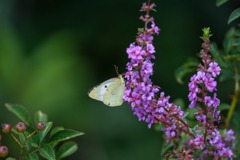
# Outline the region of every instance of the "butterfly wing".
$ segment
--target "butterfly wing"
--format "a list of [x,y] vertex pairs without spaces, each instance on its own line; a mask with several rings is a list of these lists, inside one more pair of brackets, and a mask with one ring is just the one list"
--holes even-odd
[[119,106],[123,103],[123,99],[122,97],[124,94],[125,88],[125,84],[124,80],[121,75],[117,78],[117,80],[111,84],[110,85],[107,89],[103,97],[103,103],[111,107],[118,106]]
[[113,83],[118,79],[116,78],[112,78],[92,88],[88,93],[89,97],[96,100],[103,101],[103,97],[106,91],[112,83]]

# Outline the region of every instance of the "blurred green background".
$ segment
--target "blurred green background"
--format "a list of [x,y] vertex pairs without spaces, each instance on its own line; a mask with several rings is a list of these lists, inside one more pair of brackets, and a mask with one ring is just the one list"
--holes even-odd
[[[134,160],[161,159],[160,152],[163,145],[162,132],[158,132],[153,128],[148,130],[147,123],[138,121],[126,102],[121,107],[109,108],[99,101],[91,100],[86,93],[94,86],[108,79],[116,76],[114,65],[118,65],[120,73],[126,72],[127,55],[125,51],[129,44],[135,41],[137,29],[145,25],[138,18],[144,13],[139,11],[144,0],[94,0],[90,1],[68,0],[0,0],[0,123],[6,122],[15,125],[19,120],[5,109],[4,103],[21,104],[27,108],[32,118],[36,111],[41,110],[48,115],[54,126],[59,126],[85,132],[85,135],[72,139],[79,144],[78,152],[65,159],[74,160]],[[210,27],[213,35],[211,40],[216,42],[221,49],[225,32],[237,23],[226,25],[230,13],[240,5],[239,0],[232,0],[220,7],[215,6],[216,0],[158,0],[153,2],[157,5],[156,12],[149,13],[155,18],[155,22],[161,30],[159,36],[155,36],[153,43],[156,49],[156,57],[152,79],[155,84],[160,86],[162,91],[171,96],[170,102],[177,98],[183,98],[187,107],[189,103],[187,98],[188,92],[188,83],[190,75],[184,78],[185,85],[180,85],[175,81],[174,72],[189,56],[195,56],[200,51],[202,42],[200,38],[203,27]],[[229,103],[228,94],[233,94],[233,84],[231,80],[218,85],[218,96],[222,102]],[[8,145],[10,151],[9,155],[18,158],[20,149],[10,136],[4,134],[2,144]]]

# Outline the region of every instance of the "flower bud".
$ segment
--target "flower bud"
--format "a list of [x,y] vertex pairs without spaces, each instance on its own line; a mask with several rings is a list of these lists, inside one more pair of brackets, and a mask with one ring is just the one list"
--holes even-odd
[[7,147],[5,146],[0,146],[0,157],[6,157],[7,156],[9,151]]
[[18,132],[22,132],[26,130],[27,127],[25,123],[23,122],[18,122],[15,127],[15,128]]
[[9,133],[11,130],[11,125],[7,123],[3,123],[5,124],[2,124],[2,131],[5,133]]
[[37,128],[40,130],[42,130],[46,128],[46,126],[44,122],[40,121],[37,123]]

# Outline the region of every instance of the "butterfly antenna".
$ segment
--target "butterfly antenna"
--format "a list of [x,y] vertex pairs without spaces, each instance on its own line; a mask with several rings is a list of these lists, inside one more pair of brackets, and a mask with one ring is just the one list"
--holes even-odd
[[115,65],[114,65],[116,73],[118,74],[116,75],[120,75],[118,73],[118,67]]

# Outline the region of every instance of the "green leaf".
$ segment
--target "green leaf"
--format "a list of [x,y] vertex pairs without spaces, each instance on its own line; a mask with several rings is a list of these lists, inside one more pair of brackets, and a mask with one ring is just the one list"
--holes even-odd
[[35,153],[31,153],[33,154],[28,154],[26,158],[28,160],[39,160],[39,158],[37,154]]
[[235,34],[238,38],[240,35],[240,29],[239,29],[237,30],[236,30]]
[[229,39],[235,36],[235,33],[236,31],[234,27],[231,28],[227,31],[225,35],[225,39]]
[[84,134],[83,132],[80,132],[68,129],[63,129],[65,130],[61,130],[55,133],[55,134],[50,137],[49,144],[56,142],[64,141],[75,137],[80,136]]
[[42,143],[41,142],[47,134],[51,128],[53,124],[53,122],[47,122],[46,124],[46,128],[43,130],[38,130],[38,135],[37,133],[38,139],[38,144]]
[[227,57],[228,61],[231,61],[233,59],[240,59],[240,53],[233,53]]
[[219,81],[222,82],[226,80],[234,78],[233,77],[233,73],[228,73],[230,72],[222,74],[221,74],[219,78]]
[[30,116],[29,115],[27,111],[23,106],[19,105],[14,105],[6,103],[5,105],[7,109],[11,112],[12,112],[21,120],[25,123],[26,123],[27,126],[30,126],[31,124]]
[[38,136],[34,135],[30,137],[32,137],[32,147],[38,148],[39,145],[38,144],[37,137]]
[[57,132],[61,130],[64,130],[64,127],[54,127],[50,134],[50,136],[51,136]]
[[183,84],[182,78],[188,73],[193,72],[191,71],[193,70],[188,67],[182,66],[178,68],[175,70],[175,77],[178,83]]
[[225,3],[229,1],[230,0],[217,0],[216,3],[217,8],[218,7]]
[[[30,137],[29,137],[26,142],[25,144],[26,146],[27,151],[30,151],[32,142],[32,138]],[[21,144],[23,144],[25,140],[25,138],[23,134],[24,133],[20,133],[19,137]],[[24,131],[25,135],[28,136],[30,135],[28,132]]]
[[189,128],[190,133],[193,133],[191,134],[196,135],[195,130],[191,128]]
[[231,22],[239,17],[240,17],[240,8],[239,8],[235,10],[231,13],[231,14],[228,20],[228,24],[232,23]]
[[41,111],[40,110],[36,112],[35,115],[34,120],[35,118],[35,124],[37,127],[37,123],[40,121],[45,122],[43,123],[47,123],[48,119],[47,115]]
[[60,148],[58,152],[58,159],[61,159],[70,155],[77,151],[78,148],[77,143],[73,142],[67,142],[63,144]]
[[183,118],[184,118],[190,113],[188,112],[184,112],[184,114]]
[[191,119],[193,120],[195,116],[194,112],[195,113],[199,111],[199,110],[195,108],[187,108],[185,112],[189,112],[188,117],[186,118]]
[[15,158],[9,157],[4,160],[17,160]]
[[173,145],[173,141],[172,141],[166,145],[164,142],[161,149],[161,156],[163,156],[167,150],[171,148]]
[[176,98],[173,102],[175,105],[180,106],[182,110],[185,108],[185,104],[183,99],[181,98]]
[[230,39],[225,40],[227,39],[225,39],[223,43],[223,46],[225,53],[229,54],[232,44],[232,41],[234,40]]
[[43,144],[45,145],[42,145],[39,149],[40,154],[44,157],[49,160],[55,160],[55,154],[53,148],[52,149],[51,145],[47,144]]
[[236,38],[236,40],[235,38],[232,44],[234,46],[240,46],[240,38]]
[[[63,127],[56,127],[51,131],[50,136],[50,137],[57,132],[61,130],[65,130],[64,129]],[[54,149],[56,146],[59,142],[56,142],[54,143],[51,144],[51,145]]]
[[219,56],[219,51],[216,43],[214,42],[213,41],[210,45],[211,47],[210,52],[214,58],[218,58]]
[[232,44],[233,40],[233,38],[235,35],[236,30],[233,28],[230,29],[230,31],[229,29],[225,35],[225,38],[223,42],[223,46],[225,53],[225,54],[229,54]]
[[230,105],[226,103],[222,103],[216,108],[219,110],[229,110],[230,109]]

